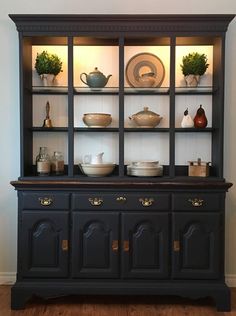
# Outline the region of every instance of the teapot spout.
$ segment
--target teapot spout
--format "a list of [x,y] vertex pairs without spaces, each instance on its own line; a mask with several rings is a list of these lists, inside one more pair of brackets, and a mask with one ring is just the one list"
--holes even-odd
[[106,79],[106,85],[109,79],[112,75],[111,74],[107,76]]

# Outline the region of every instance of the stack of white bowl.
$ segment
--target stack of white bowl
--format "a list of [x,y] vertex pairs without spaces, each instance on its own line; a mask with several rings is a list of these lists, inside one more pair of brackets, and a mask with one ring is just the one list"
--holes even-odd
[[127,174],[131,176],[144,177],[149,177],[162,176],[163,174],[163,166],[159,165],[159,162],[157,161],[133,161],[135,162],[131,162],[131,164],[127,166]]

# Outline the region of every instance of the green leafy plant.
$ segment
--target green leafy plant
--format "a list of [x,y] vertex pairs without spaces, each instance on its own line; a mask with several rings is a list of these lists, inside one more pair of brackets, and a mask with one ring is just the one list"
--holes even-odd
[[62,72],[62,63],[59,57],[55,54],[51,54],[46,51],[41,52],[43,53],[37,53],[36,61],[35,64],[35,68],[37,72],[39,75],[44,74],[51,74],[55,75],[55,76],[61,72]]
[[192,74],[195,75],[203,75],[206,71],[209,65],[207,62],[207,56],[204,54],[200,54],[196,52],[192,52],[194,53],[190,53],[182,58],[182,64],[180,65],[182,70],[182,72],[185,76],[188,75]]

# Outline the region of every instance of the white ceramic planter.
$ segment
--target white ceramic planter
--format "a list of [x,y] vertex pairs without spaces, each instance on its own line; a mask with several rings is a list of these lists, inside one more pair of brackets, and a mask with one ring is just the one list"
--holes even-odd
[[197,87],[200,81],[200,75],[194,75],[190,74],[190,75],[185,76],[185,81],[187,86],[190,87]]
[[54,85],[55,75],[51,74],[43,74],[41,75],[40,76],[40,77],[43,83],[43,86],[52,86]]

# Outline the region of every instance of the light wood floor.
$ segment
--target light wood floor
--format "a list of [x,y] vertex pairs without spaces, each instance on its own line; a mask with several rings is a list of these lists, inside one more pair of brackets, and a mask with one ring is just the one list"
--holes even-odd
[[26,310],[12,311],[10,309],[10,286],[0,286],[0,316],[84,316],[224,316],[236,316],[236,288],[232,289],[232,311],[227,313],[217,312],[213,302],[209,299],[191,300],[175,297],[103,297],[91,297],[87,296],[79,297],[71,297],[52,299],[48,300],[32,299],[26,306]]

